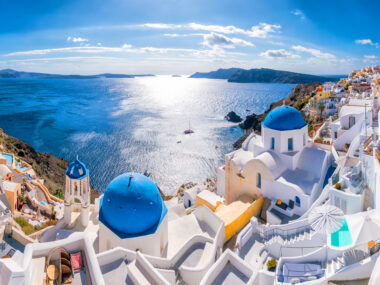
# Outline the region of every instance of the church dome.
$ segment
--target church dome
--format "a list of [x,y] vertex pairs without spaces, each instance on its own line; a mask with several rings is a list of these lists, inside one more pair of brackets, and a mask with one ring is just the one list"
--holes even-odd
[[299,129],[307,125],[303,118],[302,114],[296,109],[292,107],[288,106],[281,106],[274,109],[268,113],[263,123],[262,122],[263,127],[276,130],[283,131],[290,130]]
[[85,177],[89,175],[89,171],[83,163],[77,159],[76,160],[70,163],[69,166],[66,171],[66,175],[71,178],[74,179],[80,179]]
[[135,173],[125,173],[115,178],[108,186],[101,201],[99,217],[100,221],[115,233],[122,237],[129,236],[136,236],[154,233],[162,221],[167,212],[167,209],[163,201],[156,185],[147,177],[141,174]]

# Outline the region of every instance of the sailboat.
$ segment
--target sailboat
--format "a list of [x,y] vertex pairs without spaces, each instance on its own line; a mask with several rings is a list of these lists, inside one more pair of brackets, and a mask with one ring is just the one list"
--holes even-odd
[[190,124],[190,120],[189,123],[189,128],[183,132],[186,134],[191,134],[195,132],[191,129]]

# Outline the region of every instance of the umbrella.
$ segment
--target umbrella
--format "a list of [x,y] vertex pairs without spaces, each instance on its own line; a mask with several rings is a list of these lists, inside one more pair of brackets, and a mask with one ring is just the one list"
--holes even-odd
[[[326,236],[339,230],[343,225],[345,219],[343,211],[335,206],[327,204],[323,204],[325,205],[319,206],[312,210],[308,217],[308,220],[313,230],[326,234]],[[326,245],[326,267],[328,260],[328,248]],[[327,243],[327,238],[326,241]]]
[[342,210],[332,205],[327,204],[317,207],[309,214],[308,219],[309,223],[314,231],[326,233],[326,235],[330,234],[339,230],[342,226],[344,222],[344,214]]

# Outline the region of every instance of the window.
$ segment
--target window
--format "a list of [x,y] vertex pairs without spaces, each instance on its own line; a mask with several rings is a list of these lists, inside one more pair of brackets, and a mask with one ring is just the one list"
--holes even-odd
[[338,137],[338,133],[336,132],[334,132],[334,138],[337,139]]
[[188,200],[188,207],[191,207],[191,202],[192,201]]
[[275,139],[273,136],[271,139],[271,149],[274,150],[275,148]]
[[350,116],[349,119],[349,128],[351,128],[354,124],[355,126],[355,117],[354,116]]
[[303,144],[305,147],[306,141],[306,135],[304,133],[303,138]]
[[293,151],[293,138],[288,138],[288,151]]
[[300,198],[297,196],[295,196],[295,205],[298,207],[300,207],[301,201],[300,203]]
[[259,172],[257,175],[257,187],[260,188],[261,188],[261,175]]

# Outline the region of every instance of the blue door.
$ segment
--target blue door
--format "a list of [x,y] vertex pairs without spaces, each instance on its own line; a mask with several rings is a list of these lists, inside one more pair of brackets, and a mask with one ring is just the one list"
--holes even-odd
[[297,196],[295,196],[295,202],[296,206],[300,207],[300,198]]
[[292,151],[293,149],[293,138],[288,138],[288,151]]

